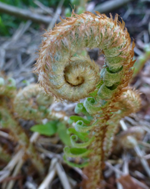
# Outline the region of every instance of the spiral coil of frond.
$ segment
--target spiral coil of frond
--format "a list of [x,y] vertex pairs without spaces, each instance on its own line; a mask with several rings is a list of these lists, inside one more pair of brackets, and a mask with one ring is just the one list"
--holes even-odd
[[[89,96],[89,93],[95,90],[97,85],[100,81],[99,70],[95,63],[88,57],[77,56],[76,53],[78,54],[81,50],[87,47],[90,48],[99,48],[103,50],[105,57],[105,67],[102,76],[103,84],[100,88],[98,93],[101,98],[106,99],[110,99],[115,91],[111,89],[116,87],[117,84],[123,79],[122,75],[128,75],[132,74],[132,71],[128,69],[133,65],[134,61],[132,59],[133,55],[133,51],[134,43],[131,47],[131,41],[129,35],[127,31],[124,27],[125,26],[124,22],[119,23],[117,14],[114,21],[112,17],[110,19],[104,15],[102,15],[97,12],[97,16],[88,12],[80,15],[73,14],[72,17],[68,18],[60,23],[51,31],[46,33],[44,36],[46,38],[41,46],[35,70],[39,75],[39,81],[40,83],[48,93],[51,93],[59,99],[66,99],[72,101],[76,101],[85,97]],[[104,97],[105,93],[108,94]],[[87,78],[87,72],[89,73]]]

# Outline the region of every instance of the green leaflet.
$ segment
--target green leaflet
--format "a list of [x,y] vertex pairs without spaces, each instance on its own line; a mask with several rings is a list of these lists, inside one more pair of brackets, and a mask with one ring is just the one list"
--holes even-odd
[[79,116],[70,116],[69,120],[68,121],[69,124],[72,124],[73,122],[77,122],[78,120],[82,120],[85,124],[89,124],[90,122],[90,121],[83,118]]
[[101,104],[96,101],[95,98],[91,97],[89,97],[85,99],[84,104],[84,105],[86,109],[89,114],[95,114],[99,112],[100,110],[101,112],[101,106],[102,108]]
[[116,73],[110,71],[109,68],[105,68],[105,70],[103,78],[104,84],[108,87],[110,87],[117,83],[119,83],[121,79],[123,72],[123,67],[121,67],[121,69],[119,71],[115,72]]
[[86,157],[91,151],[92,150],[88,150],[84,148],[71,148],[67,146],[64,148],[64,152],[67,157],[75,157],[73,158],[78,157]]
[[88,166],[89,163],[86,159],[84,163],[80,164],[78,164],[68,161],[65,155],[63,155],[63,158],[66,163],[67,164],[72,167],[76,167],[81,168]]
[[110,99],[115,91],[115,89],[111,89],[109,88],[104,84],[99,88],[98,93],[99,97],[103,100],[106,100]]
[[82,113],[86,115],[90,115],[89,114],[86,110],[83,104],[84,103],[78,103],[75,108],[75,113]]
[[91,144],[91,143],[94,139],[94,137],[93,137],[86,142],[81,143],[77,143],[78,139],[78,136],[76,135],[72,135],[70,138],[72,146],[76,148],[84,148]]
[[49,136],[50,136],[56,133],[60,136],[59,137],[64,144],[69,145],[71,144],[70,139],[70,137],[68,133],[67,132],[67,128],[65,124],[61,122],[60,122],[57,120],[53,120],[46,123],[47,124],[42,124],[36,125],[31,128],[31,131],[37,132],[44,135]]
[[68,133],[67,134],[67,129],[65,124],[61,122],[60,121],[57,125],[58,129],[57,128],[57,132],[59,136],[59,137],[64,144],[66,145],[70,145],[71,144],[70,139],[70,137]]
[[80,4],[80,0],[71,0],[70,2],[74,5],[79,6]]
[[70,134],[74,134],[78,136],[82,141],[88,141],[89,140],[88,133],[81,133],[75,130],[75,128],[68,128],[67,133]]
[[37,132],[44,135],[49,136],[50,136],[56,133],[57,131],[57,121],[51,121],[45,124],[42,124],[36,125],[31,128],[31,131]]
[[84,124],[84,122],[80,120],[81,121],[77,121],[75,125],[75,127],[76,131],[80,132],[84,132],[83,133],[88,131],[92,129],[94,127],[95,127],[97,122],[96,122],[92,125],[88,126]]

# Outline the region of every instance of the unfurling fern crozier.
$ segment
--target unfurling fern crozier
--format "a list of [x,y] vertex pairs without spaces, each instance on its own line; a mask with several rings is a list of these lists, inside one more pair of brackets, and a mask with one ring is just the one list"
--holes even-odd
[[[134,51],[133,52],[134,44],[131,40],[124,23],[118,21],[118,15],[116,15],[114,20],[110,14],[110,18],[97,12],[97,16],[89,12],[86,12],[80,15],[77,15],[73,13],[71,17],[63,20],[58,24],[51,31],[44,34],[45,39],[43,42],[39,51],[39,57],[36,64],[35,71],[39,76],[39,81],[41,85],[47,93],[51,94],[60,100],[77,101],[81,99],[86,98],[83,103],[78,103],[75,110],[77,114],[81,112],[88,117],[85,119],[81,117],[71,117],[71,122],[75,122],[75,127],[69,128],[68,131],[71,135],[72,147],[66,147],[64,150],[65,154],[64,159],[69,165],[81,167],[88,166],[83,170],[88,177],[88,180],[83,182],[83,188],[90,189],[100,188],[101,185],[102,171],[104,167],[104,160],[106,159],[112,148],[112,139],[110,145],[109,132],[112,131],[114,135],[116,128],[111,127],[115,113],[116,115],[121,107],[118,107],[118,102],[123,94],[128,90],[128,85],[133,73],[132,68],[134,63],[133,59]],[[96,64],[96,63],[87,56],[83,56],[81,52],[86,48],[98,48],[102,50],[105,58],[105,63],[101,72]],[[76,165],[71,161],[68,161],[73,157],[81,157],[80,164]]]

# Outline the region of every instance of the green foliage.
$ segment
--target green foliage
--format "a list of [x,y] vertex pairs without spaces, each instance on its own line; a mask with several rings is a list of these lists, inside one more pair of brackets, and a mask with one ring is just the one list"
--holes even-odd
[[77,6],[80,5],[80,0],[71,0],[71,2],[72,4]]
[[[14,16],[9,15],[2,13],[0,13],[0,35],[9,36],[10,36],[13,30],[18,28],[20,22],[27,22]],[[80,6],[80,0],[65,0],[63,4],[64,7],[66,7],[65,12],[65,16],[70,18],[72,10],[70,9],[74,9],[78,8],[77,9],[76,11],[78,15],[79,14],[83,13],[85,10],[84,8]],[[27,0],[0,0],[0,2],[20,8],[24,9],[28,9],[31,7],[35,8],[38,6],[33,2],[35,1]],[[47,7],[52,7],[56,8],[58,5],[60,1],[61,0],[39,0],[41,3]],[[39,24],[35,24],[35,27],[39,26],[37,25]]]
[[84,163],[78,164],[68,161],[65,155],[64,154],[63,158],[66,163],[67,164],[72,167],[76,167],[81,168],[85,167],[89,164],[88,159],[85,159],[84,157]]
[[71,128],[68,128],[67,132],[69,135],[74,134],[81,140],[84,141],[88,141],[89,140],[88,135],[88,133],[81,133],[76,131],[75,128],[69,127]]
[[78,13],[76,14],[82,14],[85,10],[86,9],[82,7],[78,7],[76,12]]
[[42,124],[36,125],[31,128],[31,131],[40,133],[40,134],[48,136],[51,136],[57,133],[62,142],[66,145],[70,145],[71,144],[70,139],[70,138],[67,132],[67,128],[65,124],[57,120],[53,120],[46,123],[47,124]]
[[[33,2],[35,1],[27,0],[0,0],[0,2],[1,2],[11,5],[18,7],[23,8],[23,6],[32,7],[37,7],[37,5]],[[59,5],[57,4],[61,1],[59,0],[49,0],[51,1],[47,0],[39,0],[42,4],[49,7],[53,6],[55,7]],[[66,6],[70,3],[70,0],[65,0],[64,3],[65,7]]]
[[31,128],[31,131],[37,132],[44,135],[49,136],[51,136],[57,132],[57,121],[51,121],[45,124],[42,124],[36,125]]
[[66,8],[65,11],[65,15],[66,17],[70,17],[71,15],[71,9],[70,8]]
[[64,144],[69,145],[71,144],[70,139],[70,137],[67,133],[67,129],[65,124],[61,122],[60,121],[57,125],[57,132],[59,136],[59,137]]
[[29,86],[30,84],[30,82],[26,80],[24,80],[21,82],[27,85],[25,86]]
[[10,15],[0,13],[0,29],[1,27],[0,31],[0,35],[10,36],[9,35],[11,34],[12,28],[15,29],[16,27],[16,30],[18,26],[20,21],[21,21],[20,19],[16,19],[14,16],[10,16]]
[[78,136],[77,135],[73,135],[70,137],[72,146],[76,148],[85,148],[91,144],[91,143],[94,139],[94,137],[93,137],[86,142],[80,143],[76,142],[78,141]]
[[73,158],[78,157],[86,157],[90,152],[90,150],[88,150],[85,148],[71,148],[67,146],[64,148],[64,152],[66,156],[71,157],[75,157]]
[[[72,147],[66,146],[64,149],[64,160],[69,166],[82,168],[88,165],[88,160],[87,155],[92,151],[86,148],[93,142],[93,141],[95,137],[89,138],[88,133],[89,130],[97,124],[97,122],[96,121],[93,125],[89,125],[92,118],[92,116],[87,116],[88,119],[84,119],[83,117],[77,116],[70,116],[69,120],[68,121],[70,124],[75,123],[75,127],[69,128],[68,127],[67,133],[72,136],[70,136],[71,144]],[[78,164],[71,162],[67,159],[68,157],[77,158],[75,157],[81,158],[81,164]],[[79,103],[79,110],[83,108],[83,104],[81,103]],[[78,110],[78,107],[77,108]]]
[[86,115],[89,115],[84,106],[83,103],[78,103],[75,108],[75,113],[78,113],[76,114],[81,113],[82,113]]
[[[14,32],[11,32],[15,29],[17,29],[20,23],[23,22],[27,22],[17,17],[2,13],[0,13],[0,35],[9,36]],[[25,9],[30,9],[28,8],[32,7],[36,8],[38,6],[33,2],[35,1],[27,0],[0,0],[0,2],[10,5],[20,8]],[[60,1],[61,0],[39,0],[42,4],[48,7],[57,7]],[[71,0],[65,0],[63,6],[67,7],[67,6],[71,4],[70,1]],[[37,24],[33,25],[36,27],[39,25]]]
[[76,116],[70,116],[69,120],[68,121],[69,124],[73,124],[71,123],[76,122],[79,120],[82,120],[84,123],[89,124],[91,122],[89,120],[82,118],[84,117]]

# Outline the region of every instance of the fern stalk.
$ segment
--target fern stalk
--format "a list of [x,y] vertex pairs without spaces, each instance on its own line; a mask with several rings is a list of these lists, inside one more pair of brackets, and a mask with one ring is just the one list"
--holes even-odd
[[30,158],[34,166],[38,171],[41,174],[45,173],[44,172],[44,165],[35,148],[33,145],[33,144],[30,143],[29,138],[26,134],[25,132],[13,117],[11,114],[11,112],[7,109],[6,104],[3,103],[3,106],[1,103],[0,108],[0,114],[2,118],[1,125],[2,127],[7,128],[11,131],[10,132],[15,140],[17,142],[18,142],[20,147],[24,149],[25,156],[23,157]]
[[[29,138],[26,134],[25,132],[15,119],[14,112],[13,103],[16,93],[15,81],[12,79],[6,79],[0,78],[0,86],[1,90],[0,95],[0,126],[9,129],[11,134],[16,142],[18,142],[19,146],[22,148],[23,148],[25,155],[24,157],[26,158],[30,158],[34,166],[41,175],[44,173],[44,165],[35,148],[31,142],[30,144]],[[20,108],[22,104],[23,108],[25,105],[20,103],[19,107],[20,105]]]

